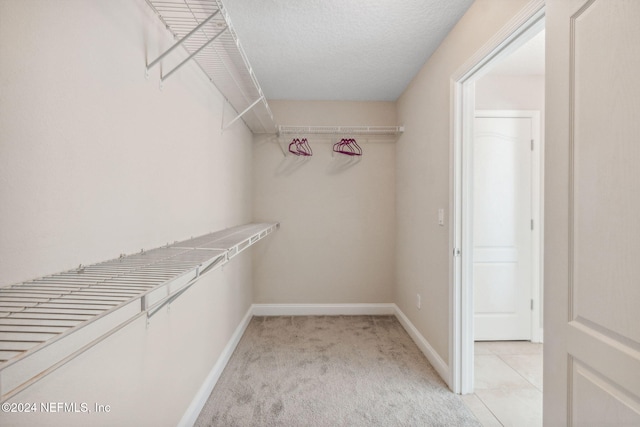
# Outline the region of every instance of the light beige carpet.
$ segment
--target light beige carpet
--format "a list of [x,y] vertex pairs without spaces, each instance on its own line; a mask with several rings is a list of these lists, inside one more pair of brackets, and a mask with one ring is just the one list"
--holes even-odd
[[196,426],[451,426],[480,426],[459,397],[449,390],[394,316],[328,316],[288,317],[257,317],[253,318],[196,422]]

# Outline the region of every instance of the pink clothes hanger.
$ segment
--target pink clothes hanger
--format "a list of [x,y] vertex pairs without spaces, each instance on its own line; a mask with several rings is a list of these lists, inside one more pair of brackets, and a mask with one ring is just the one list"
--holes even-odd
[[313,152],[306,138],[303,138],[301,141],[300,145],[302,148],[302,150],[305,154],[302,155],[312,156],[313,154]]
[[338,142],[333,145],[333,151],[343,154],[353,156],[362,156],[362,149],[357,143],[355,139],[350,138],[348,139],[342,139]]
[[288,148],[289,152],[298,156],[312,156],[313,152],[306,138],[301,139],[296,138],[293,139]]

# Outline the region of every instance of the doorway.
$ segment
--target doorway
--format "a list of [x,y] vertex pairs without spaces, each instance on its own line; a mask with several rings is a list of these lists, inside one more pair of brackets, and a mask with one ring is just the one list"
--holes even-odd
[[[452,240],[453,252],[451,281],[452,320],[450,333],[451,341],[450,363],[451,368],[451,381],[455,392],[465,394],[474,392],[474,253],[473,178],[474,122],[476,114],[476,83],[501,61],[506,58],[544,29],[544,2],[532,2],[532,7],[519,16],[479,52],[452,79],[453,113],[452,178]],[[541,286],[537,289],[533,285],[529,295],[535,295],[532,314],[529,328],[531,340],[541,341]],[[541,279],[540,268],[532,264],[530,276],[534,282]],[[538,218],[534,218],[534,227],[542,227],[542,207],[540,203],[534,210],[540,213]],[[533,233],[532,238],[537,240],[537,248],[532,246],[532,251],[541,251],[541,233]],[[532,179],[531,185],[542,192],[541,177]],[[542,143],[538,148],[542,151]]]
[[[473,259],[472,276],[474,299],[474,341],[531,341],[534,337],[533,328],[538,326],[534,320],[533,308],[541,303],[537,284],[538,276],[533,275],[534,269],[539,268],[540,214],[540,197],[539,186],[534,187],[533,182],[540,182],[540,110],[476,110],[474,123],[473,158],[473,205],[472,209],[473,221]],[[527,80],[521,81],[523,91],[536,91],[538,85],[544,87],[544,80],[542,75],[540,81],[530,86]],[[535,102],[529,105],[537,106]]]

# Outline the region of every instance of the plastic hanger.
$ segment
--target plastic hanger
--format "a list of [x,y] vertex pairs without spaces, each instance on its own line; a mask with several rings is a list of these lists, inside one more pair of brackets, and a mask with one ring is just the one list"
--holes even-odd
[[306,138],[301,139],[296,138],[293,139],[288,148],[289,152],[298,156],[312,156],[313,152]]
[[343,154],[353,156],[362,156],[362,149],[357,143],[355,139],[350,138],[348,139],[342,139],[338,142],[333,145],[333,151]]
[[303,138],[300,143],[300,146],[302,147],[302,151],[305,153],[302,155],[312,156],[313,154],[313,152],[306,138]]

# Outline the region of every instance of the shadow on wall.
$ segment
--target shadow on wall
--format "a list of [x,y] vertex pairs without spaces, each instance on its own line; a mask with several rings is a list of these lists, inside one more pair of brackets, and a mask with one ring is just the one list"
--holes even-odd
[[291,175],[312,159],[309,157],[303,157],[292,155],[286,155],[281,161],[276,170],[276,175],[280,176],[284,175],[287,176]]
[[333,155],[333,156],[331,161],[327,168],[327,174],[334,175],[340,173],[355,165],[361,161],[362,157],[360,156],[350,156],[339,154]]

